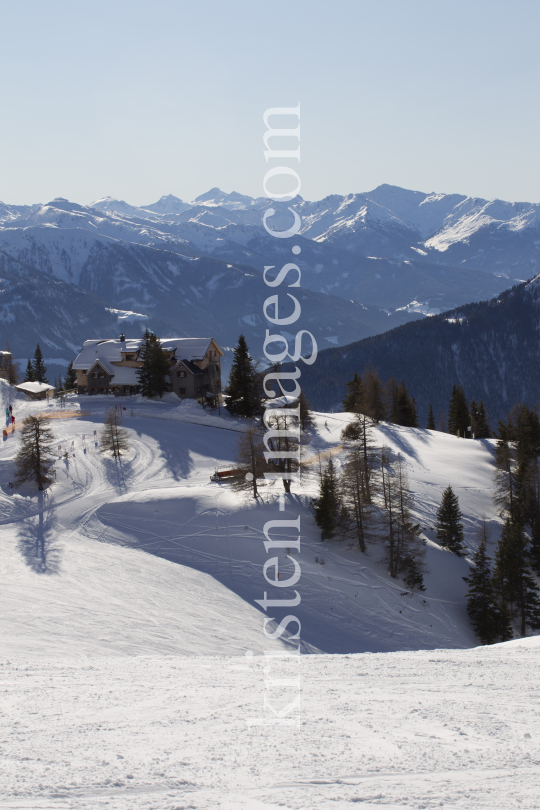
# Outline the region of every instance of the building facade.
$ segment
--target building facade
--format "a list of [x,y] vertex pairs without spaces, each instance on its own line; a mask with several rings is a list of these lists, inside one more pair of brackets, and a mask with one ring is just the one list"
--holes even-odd
[[[79,394],[111,394],[123,396],[139,393],[137,371],[143,364],[141,353],[144,346],[144,339],[126,339],[122,334],[119,340],[86,340],[72,367],[77,371],[77,386]],[[192,398],[204,403],[217,404],[221,396],[221,357],[225,354],[213,338],[176,338],[160,341],[163,349],[169,354],[170,369],[167,388],[182,398]]]

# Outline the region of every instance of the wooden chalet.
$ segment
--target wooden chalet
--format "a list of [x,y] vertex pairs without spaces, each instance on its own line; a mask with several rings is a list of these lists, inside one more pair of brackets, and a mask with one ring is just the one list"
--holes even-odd
[[[140,388],[136,371],[143,366],[141,354],[144,344],[143,338],[127,339],[122,334],[118,340],[85,340],[81,351],[72,364],[77,373],[78,394],[110,394],[124,396],[138,393]],[[203,403],[216,404],[221,397],[221,357],[225,354],[213,338],[175,338],[161,341],[162,348],[169,354],[170,371],[168,381],[169,389],[181,398],[195,399]]]

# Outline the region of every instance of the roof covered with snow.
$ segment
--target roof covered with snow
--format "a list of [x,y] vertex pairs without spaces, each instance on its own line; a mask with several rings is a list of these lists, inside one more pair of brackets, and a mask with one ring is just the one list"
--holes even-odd
[[[143,338],[130,339],[128,337],[125,341],[115,340],[85,340],[81,351],[73,363],[73,369],[89,370],[96,360],[103,362],[120,362],[122,358],[122,352],[137,352],[144,343]],[[176,358],[190,361],[203,359],[213,338],[173,338],[160,340],[164,349],[175,350]],[[115,371],[115,384],[117,381],[117,371]]]
[[45,383],[37,382],[24,382],[15,386],[16,389],[21,391],[35,394],[42,393],[49,390],[54,390],[54,386]]

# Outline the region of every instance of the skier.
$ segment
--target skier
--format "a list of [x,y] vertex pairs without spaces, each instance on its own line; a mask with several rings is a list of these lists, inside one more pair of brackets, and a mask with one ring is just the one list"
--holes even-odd
[[10,404],[9,407],[9,412],[11,416],[12,414],[12,404]]
[[11,423],[13,427],[15,423],[15,418],[12,414],[11,419]]

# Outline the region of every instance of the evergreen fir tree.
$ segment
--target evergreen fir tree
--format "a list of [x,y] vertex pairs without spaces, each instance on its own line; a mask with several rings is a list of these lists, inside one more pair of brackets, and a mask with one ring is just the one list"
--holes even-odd
[[34,380],[41,383],[48,383],[48,379],[46,378],[46,374],[47,370],[45,366],[41,349],[38,342],[34,355],[33,368]]
[[147,328],[143,336],[143,340],[144,342],[140,350],[139,357],[143,364],[142,366],[137,369],[136,374],[138,381],[140,392],[143,396],[149,397],[152,396],[151,387],[151,359],[150,340],[151,334]]
[[529,551],[529,554],[531,566],[536,576],[540,576],[540,518],[537,518],[533,523],[531,530],[531,539]]
[[537,412],[520,403],[512,409],[505,430],[506,438],[512,441],[515,452],[516,469],[515,478],[514,518],[520,522],[531,526],[540,515],[540,472],[539,465],[540,443],[540,424]]
[[397,399],[397,419],[396,424],[408,427],[418,427],[416,407],[414,400],[410,397],[404,380],[403,379],[399,387]]
[[390,377],[384,387],[386,404],[386,413],[389,421],[395,424],[399,424],[400,415],[399,408],[399,385],[394,377]]
[[30,359],[28,359],[28,363],[26,369],[25,375],[24,382],[31,382],[35,381],[35,377],[34,370],[32,363]]
[[540,629],[540,601],[539,590],[531,571],[528,549],[528,539],[519,523],[514,523],[508,518],[502,532],[495,556],[494,584],[500,596],[502,601],[506,602],[519,621],[521,636],[525,636],[527,627],[533,630]]
[[332,540],[340,533],[343,517],[343,507],[340,496],[338,479],[335,465],[333,460],[330,456],[323,471],[320,486],[319,497],[313,501],[315,521],[321,530],[321,540]]
[[386,411],[383,396],[383,386],[378,374],[372,366],[368,366],[365,370],[363,376],[364,402],[363,412],[377,423],[386,418]]
[[353,379],[347,383],[347,394],[342,403],[344,412],[357,413],[363,412],[364,407],[364,401],[365,397],[364,384],[362,378],[355,372]]
[[486,548],[486,532],[484,521],[483,535],[480,545],[473,557],[473,564],[470,568],[470,573],[468,578],[467,609],[474,631],[483,644],[492,644],[497,642],[510,640],[513,636],[510,620],[509,612],[505,605],[499,605],[493,585],[490,566]]
[[64,381],[64,390],[71,390],[77,388],[77,371],[73,369],[73,364],[74,363],[70,362]]
[[150,334],[147,329],[143,337],[144,342],[140,356],[143,362],[143,366],[137,369],[137,375],[141,394],[146,397],[152,397],[156,395],[162,397],[167,388],[167,377],[170,371],[170,365],[168,353],[162,348],[161,343],[155,334]]
[[21,441],[19,450],[15,458],[16,464],[16,485],[28,480],[35,480],[38,486],[38,490],[43,490],[44,484],[49,482],[48,472],[53,461],[53,452],[54,436],[49,426],[49,421],[46,417],[38,416],[29,416],[23,420],[20,436]]
[[458,498],[454,493],[450,484],[443,492],[441,504],[437,512],[437,538],[441,546],[449,550],[459,556],[463,556],[466,548],[463,544],[463,527],[461,520],[463,516],[459,508]]
[[491,433],[483,400],[478,404],[472,399],[470,409],[470,416],[472,433],[475,439],[481,439],[490,438]]
[[228,411],[232,414],[250,418],[256,416],[260,411],[260,399],[258,391],[258,376],[253,359],[251,358],[245,337],[241,334],[234,350],[234,358],[229,377],[229,384],[226,392],[228,396],[226,406]]
[[301,390],[298,399],[298,404],[300,407],[300,425],[303,433],[308,433],[313,429],[314,425],[310,404]]
[[454,384],[453,386],[451,399],[449,404],[448,419],[448,432],[463,437],[467,437],[467,430],[470,424],[470,416],[467,401],[462,386]]
[[434,415],[432,404],[430,403],[429,407],[427,423],[426,427],[430,430],[436,430]]

